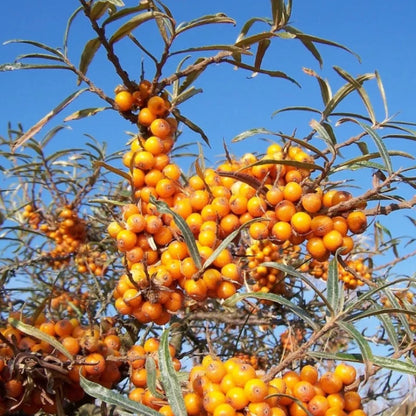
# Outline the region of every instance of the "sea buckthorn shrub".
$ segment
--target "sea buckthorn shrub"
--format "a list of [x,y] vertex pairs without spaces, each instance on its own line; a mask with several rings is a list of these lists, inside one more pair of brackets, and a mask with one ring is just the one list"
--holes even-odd
[[[194,111],[211,119],[215,125],[239,129],[238,105],[259,108],[278,97],[255,87],[242,101],[217,89],[218,99],[235,101],[222,113],[213,105],[182,105],[201,91],[197,86],[207,67],[216,68],[228,63],[259,78],[266,76],[299,82],[274,67],[280,60],[267,59],[278,41],[300,42],[322,66],[319,43],[350,51],[345,46],[301,32],[291,26],[292,2],[272,2],[270,18],[253,18],[242,24],[221,12],[184,22],[164,2],[151,0],[132,5],[113,0],[82,2],[67,23],[63,46],[55,49],[38,42],[14,41],[37,51],[16,57],[16,62],[0,66],[0,72],[21,68],[67,69],[82,86],[28,130],[9,125],[8,138],[0,137],[1,167],[5,177],[0,200],[1,236],[5,243],[0,266],[0,415],[121,413],[220,416],[365,416],[393,408],[380,400],[398,399],[396,387],[412,390],[396,375],[400,372],[414,376],[414,278],[398,268],[412,259],[413,237],[398,237],[398,227],[389,228],[382,217],[415,207],[412,156],[403,149],[416,138],[411,123],[397,121],[392,116],[375,114],[366,85],[374,81],[384,102],[384,88],[377,72],[354,76],[334,65],[343,83],[333,94],[332,78],[328,81],[311,69],[302,69],[320,87],[322,106],[295,105],[271,112],[280,118],[271,129],[255,128],[225,138],[222,148],[210,136],[208,126],[199,126],[187,117]],[[60,120],[66,125],[85,118],[85,126],[99,116],[111,141],[109,146],[87,131],[80,147],[69,148],[68,135],[77,132],[58,125],[42,135],[44,126],[63,114],[86,91],[103,102],[80,108]],[[204,26],[222,23],[239,28],[235,42],[194,46]],[[88,38],[76,64],[71,61],[75,51],[70,36],[83,18],[95,34]],[[140,53],[132,58],[135,80],[127,69],[122,46],[126,41]],[[300,116],[287,134],[283,113],[299,110],[308,115],[306,125]],[[111,65],[99,65],[100,77],[112,86],[95,84],[96,71],[87,71],[100,55]],[[366,113],[359,114],[353,96],[363,102]],[[189,48],[177,42],[188,31]],[[148,47],[148,41],[160,41],[161,48]],[[203,139],[195,149],[194,133]],[[120,139],[120,130],[126,131],[128,139]]]

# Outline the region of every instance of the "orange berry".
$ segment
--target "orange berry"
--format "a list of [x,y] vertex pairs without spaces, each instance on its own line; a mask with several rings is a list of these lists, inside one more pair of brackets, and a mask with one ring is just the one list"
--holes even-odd
[[345,402],[344,409],[350,412],[361,408],[361,398],[359,394],[355,391],[349,391],[344,393],[344,400]]
[[55,334],[62,338],[66,337],[71,335],[74,328],[74,327],[69,319],[63,319],[58,321],[57,321],[54,328],[55,330]]
[[239,387],[244,387],[247,381],[251,379],[256,378],[256,372],[254,368],[249,364],[241,363],[237,363],[235,367],[236,368],[233,368],[231,373],[233,378],[234,383]]
[[331,230],[322,237],[323,243],[326,249],[330,251],[330,252],[334,252],[343,245],[343,237],[339,231],[335,230]]
[[331,202],[331,206],[334,206],[340,203],[347,201],[352,198],[352,197],[351,193],[344,191],[336,191],[332,197]]
[[295,384],[292,389],[293,396],[302,401],[303,402],[308,402],[314,397],[316,393],[314,387],[310,382],[302,380],[301,380]]
[[348,385],[351,384],[355,381],[356,377],[356,369],[352,366],[348,364],[344,363],[340,363],[335,367],[334,374],[339,377],[342,381],[344,385]]
[[164,119],[160,118],[156,118],[150,125],[150,130],[153,135],[158,137],[163,140],[167,138],[171,132],[171,127],[169,123],[169,122]]
[[141,403],[145,392],[146,391],[142,388],[139,387],[135,388],[130,391],[128,396],[130,400],[136,401]]
[[222,379],[226,373],[226,370],[223,363],[220,360],[216,359],[212,359],[209,363],[205,368],[205,375],[207,376],[209,380],[215,383],[220,383]]
[[322,196],[317,193],[307,193],[302,196],[301,201],[302,206],[305,210],[306,211],[310,213],[316,213],[321,209],[322,205]]
[[148,151],[138,151],[134,156],[134,167],[147,171],[153,168],[155,162],[154,157],[152,153]]
[[108,225],[107,230],[108,234],[113,238],[115,239],[120,231],[124,229],[123,228],[118,222],[114,221],[113,221]]
[[278,220],[281,221],[290,222],[290,221],[292,217],[297,211],[295,206],[294,203],[288,200],[283,200],[277,204],[275,208],[275,213]]
[[158,117],[147,107],[143,107],[140,111],[138,115],[138,124],[147,127],[151,125],[151,123]]
[[150,112],[151,111],[154,115],[158,116],[162,116],[165,115],[168,109],[166,105],[165,101],[162,97],[158,96],[153,96],[151,97],[150,97],[147,103],[147,106]]
[[294,231],[295,231],[300,234],[305,234],[309,232],[311,227],[311,218],[309,214],[305,212],[296,212],[292,217],[290,222]]
[[208,412],[213,413],[218,406],[226,403],[226,399],[225,395],[221,391],[215,390],[214,391],[210,391],[205,394],[203,400],[203,405],[204,409]]
[[318,371],[314,366],[310,365],[307,365],[303,366],[300,372],[300,379],[304,381],[307,381],[312,384],[316,384],[317,381],[319,377],[319,375]]
[[99,353],[92,353],[88,355],[87,356],[84,361],[85,363],[84,368],[87,374],[94,375],[99,375],[103,373],[105,369],[106,363],[105,359],[103,355]]
[[332,199],[334,195],[339,191],[336,190],[332,190],[325,192],[323,195],[323,204],[325,208],[328,208],[332,206]]
[[337,216],[332,218],[333,226],[333,228],[341,233],[341,235],[346,236],[346,235],[348,231],[348,226],[347,222],[345,218],[341,216]]
[[348,214],[346,221],[347,220],[348,227],[351,232],[355,234],[359,234],[364,232],[367,227],[367,219],[365,214],[361,211],[353,211]]
[[289,412],[291,416],[308,416],[307,411],[307,403],[295,402],[293,402],[289,407]]
[[[241,387],[236,387],[232,381],[232,383],[233,387],[229,388],[226,392],[226,402],[231,405],[234,409],[239,410],[240,410],[247,406],[249,402],[249,400],[243,388]],[[228,373],[229,380],[231,380],[230,376]]]
[[259,217],[263,216],[267,208],[267,205],[265,201],[262,197],[258,196],[254,196],[249,199],[248,200],[247,205],[247,209],[248,213],[254,217]]
[[323,395],[316,394],[308,403],[308,411],[314,416],[325,416],[326,412],[329,408],[328,399]]
[[254,403],[249,403],[248,408],[249,414],[252,416],[270,416],[271,414],[271,409],[269,405],[265,402],[258,402]]
[[249,229],[249,233],[252,239],[259,240],[266,239],[269,235],[269,231],[267,222],[254,222],[250,224]]
[[230,404],[226,403],[221,403],[223,404],[219,404],[215,409],[213,413],[213,416],[234,416],[236,415],[236,411]]
[[139,233],[143,231],[145,229],[146,225],[146,221],[145,217],[141,214],[137,213],[138,214],[133,214],[129,216],[126,222],[126,229],[135,233]]
[[78,339],[71,336],[67,336],[61,340],[61,342],[63,346],[70,354],[75,355],[80,351],[80,345]]
[[268,387],[266,383],[262,380],[257,378],[254,378],[247,381],[244,386],[244,392],[246,396],[250,402],[263,402],[268,393]]
[[284,186],[283,191],[284,199],[289,200],[287,201],[295,202],[299,201],[302,195],[302,187],[296,182],[289,182]]
[[189,416],[196,416],[200,415],[203,408],[203,402],[201,396],[193,392],[189,392],[184,395],[185,408]]
[[[161,136],[153,135],[155,136],[151,136],[145,140],[144,145],[143,143],[144,150],[149,152],[153,155],[156,156],[162,153],[163,153],[164,149],[163,143],[161,138],[159,137]],[[154,120],[152,124],[156,122],[158,120]]]
[[190,278],[190,279],[185,281],[184,285],[184,289],[187,294],[187,295],[196,300],[201,301],[207,298],[207,287],[205,281],[202,279],[194,280]]
[[289,240],[292,235],[292,228],[291,224],[285,221],[277,221],[273,226],[271,231],[271,235],[276,239],[278,243],[282,243]]
[[147,372],[145,368],[140,368],[133,370],[130,375],[130,379],[134,386],[137,387],[145,387],[147,384]]
[[227,281],[223,281],[221,282],[220,282],[216,290],[216,296],[221,299],[227,299],[236,293],[237,289],[235,285],[231,282]]
[[300,380],[300,376],[294,371],[289,371],[285,373],[282,378],[288,388],[292,390],[296,383],[298,383]]
[[159,303],[153,303],[149,301],[144,301],[141,307],[141,309],[142,313],[149,319],[152,321],[156,320],[161,316],[163,309],[162,305]]
[[316,236],[321,237],[333,230],[334,226],[333,222],[331,218],[325,215],[320,215],[313,217],[311,221],[311,230],[314,234]]
[[131,109],[133,105],[134,101],[134,97],[133,96],[130,92],[126,91],[120,91],[120,92],[116,94],[114,100],[117,105],[119,110],[123,112]]
[[229,204],[231,212],[237,215],[241,215],[247,212],[247,208],[248,200],[245,196],[239,195],[232,195],[229,200]]
[[116,240],[117,238],[117,247],[119,251],[124,252],[131,250],[136,245],[137,239],[136,233],[133,232],[129,230],[121,230],[117,235]]
[[328,258],[329,254],[329,252],[325,246],[321,237],[313,237],[308,240],[306,244],[306,248],[309,254],[315,259],[319,261],[324,261]]
[[336,393],[340,392],[343,386],[343,382],[342,381],[338,376],[331,372],[325,372],[321,377],[319,381],[319,384],[325,393],[330,394]]

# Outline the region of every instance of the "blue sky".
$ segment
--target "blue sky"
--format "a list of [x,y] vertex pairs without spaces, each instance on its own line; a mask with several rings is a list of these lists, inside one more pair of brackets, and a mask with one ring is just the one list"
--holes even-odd
[[[266,68],[282,70],[302,84],[302,89],[289,82],[262,75],[249,79],[249,74],[241,70],[236,71],[230,66],[211,66],[195,85],[205,91],[182,106],[180,111],[204,129],[211,141],[212,149],[206,152],[213,163],[222,152],[222,141],[230,142],[233,137],[244,130],[256,127],[264,127],[289,134],[296,129],[298,138],[309,132],[308,123],[312,115],[303,113],[286,113],[271,119],[272,112],[283,107],[295,105],[321,106],[316,82],[302,72],[302,67],[311,68],[330,81],[334,91],[343,84],[332,68],[335,64],[355,75],[378,70],[383,81],[388,100],[390,115],[397,114],[399,120],[416,121],[414,101],[416,94],[416,81],[414,75],[416,56],[414,49],[416,42],[416,2],[412,0],[393,2],[389,0],[348,1],[308,0],[293,0],[292,25],[304,32],[335,41],[348,47],[361,56],[361,63],[352,55],[342,50],[325,46],[318,46],[325,62],[322,69],[310,54],[296,41],[276,41],[264,61]],[[26,130],[77,88],[73,75],[63,71],[15,71],[0,74],[0,84],[3,96],[1,103],[0,135],[6,135],[8,122],[22,123]],[[17,38],[35,40],[60,48],[67,19],[78,4],[76,0],[56,1],[40,1],[18,0],[3,8],[0,18],[0,42]],[[205,44],[232,43],[238,34],[238,29],[249,18],[255,16],[269,16],[270,1],[213,0],[209,2],[190,0],[167,0],[166,4],[171,8],[178,21],[186,21],[205,14],[223,12],[237,20],[237,26],[227,25],[203,28],[179,42],[180,47]],[[121,118],[116,112],[107,111],[95,117],[68,124],[71,128],[60,134],[52,144],[50,149],[78,145],[85,140],[84,133],[91,134],[98,140],[108,142],[111,150],[123,149],[127,138],[125,131],[134,131],[135,127]],[[105,56],[101,51],[87,75],[109,95],[120,81],[106,63]],[[78,16],[70,33],[69,56],[77,63],[84,44],[94,36],[85,20]],[[137,80],[140,74],[141,55],[127,41],[117,43],[116,51],[131,76]],[[52,121],[51,127],[62,122],[64,117],[81,108],[104,105],[93,95],[83,95],[79,102],[73,104]],[[33,51],[29,46],[11,44],[0,47],[0,63],[12,62],[17,55]],[[136,33],[152,49],[160,44],[148,24]],[[248,151],[262,151],[254,138],[241,144],[231,146],[231,152],[238,154]],[[374,84],[368,86],[379,119],[385,117],[382,104]],[[199,140],[196,135],[186,132],[181,140],[188,142]],[[354,112],[365,112],[359,100],[352,101]],[[405,150],[414,154],[416,149],[414,144],[408,142]],[[152,75],[152,66],[145,64],[146,74]],[[124,0],[127,6],[137,5],[137,1]]]

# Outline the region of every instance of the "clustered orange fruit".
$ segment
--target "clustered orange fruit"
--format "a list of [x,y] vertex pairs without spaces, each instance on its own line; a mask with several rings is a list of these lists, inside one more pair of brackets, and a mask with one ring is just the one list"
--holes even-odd
[[[333,372],[326,372],[320,376],[317,369],[310,365],[303,366],[299,373],[292,371],[287,371],[280,377],[275,377],[268,381],[267,376],[262,377],[258,374],[253,366],[235,357],[229,359],[224,362],[215,357],[205,355],[201,364],[193,367],[190,372],[187,389],[184,393],[184,398],[187,414],[193,416],[199,415],[214,416],[308,416],[307,411],[314,416],[365,416],[366,414],[362,409],[360,395],[351,387],[356,379],[356,371],[354,367],[344,363],[337,365]],[[172,414],[160,411],[160,404],[154,406],[163,414]]]
[[86,311],[88,304],[89,292],[85,292],[77,294],[71,294],[66,291],[59,293],[54,293],[51,297],[50,301],[50,305],[51,309],[55,310],[60,315],[66,312],[71,316],[77,309],[82,312]]
[[119,368],[123,362],[119,361],[121,341],[114,328],[114,321],[111,317],[103,319],[101,329],[97,326],[82,326],[77,319],[62,319],[55,321],[45,319],[44,315],[40,315],[35,321],[25,320],[29,324],[58,341],[72,356],[72,360],[57,350],[49,343],[34,336],[30,336],[8,324],[0,330],[2,337],[0,341],[0,388],[4,395],[0,400],[0,415],[5,414],[1,412],[2,406],[9,411],[21,411],[28,415],[35,414],[41,409],[47,413],[55,414],[58,406],[56,392],[62,388],[65,396],[61,399],[76,403],[84,397],[84,391],[79,385],[80,373],[86,378],[104,386],[110,388],[120,380],[122,376]]
[[287,241],[279,245],[274,243],[269,240],[260,240],[253,243],[250,247],[246,249],[247,265],[250,271],[249,276],[254,282],[250,288],[256,292],[280,294],[290,298],[290,291],[289,287],[284,280],[286,274],[277,269],[265,266],[263,263],[270,262],[283,262],[289,257],[293,260],[300,256],[300,246],[294,245]]
[[[141,322],[155,322],[161,324],[168,322],[171,314],[182,308],[184,302],[199,302],[209,297],[225,299],[236,293],[243,283],[241,269],[251,262],[232,252],[233,242],[221,251],[208,267],[198,269],[184,240],[181,229],[170,213],[160,213],[152,198],[165,203],[172,212],[183,218],[194,237],[202,265],[228,236],[246,223],[246,228],[238,244],[243,251],[257,241],[269,240],[277,247],[297,246],[306,240],[306,248],[312,257],[323,262],[342,246],[344,255],[353,249],[353,241],[348,232],[361,233],[366,227],[366,216],[360,209],[334,216],[328,215],[328,209],[351,198],[348,192],[331,190],[325,193],[318,188],[313,191],[302,185],[307,182],[311,171],[295,163],[310,163],[314,160],[298,146],[281,146],[276,143],[270,145],[265,156],[261,158],[246,153],[240,160],[227,160],[215,170],[209,168],[185,181],[179,166],[172,162],[169,154],[174,143],[177,126],[176,120],[169,116],[170,105],[164,96],[150,95],[150,84],[144,81],[137,87],[141,94],[130,92],[132,96],[140,96],[140,101],[127,99],[125,108],[126,91],[116,93],[116,101],[121,111],[138,110],[139,135],[130,143],[130,150],[124,154],[123,163],[130,171],[133,201],[123,206],[121,220],[110,222],[108,232],[116,241],[118,249],[124,255],[127,271],[120,279],[114,292],[115,306],[119,313],[133,315]],[[277,271],[263,271],[258,264],[253,273],[254,280],[259,280],[253,289],[282,293],[286,290]]]
[[[348,289],[355,289],[359,286],[364,286],[364,280],[371,280],[371,272],[363,257],[349,258],[345,261],[347,268],[344,268],[341,263],[338,263],[338,279],[344,282],[344,286]],[[328,261],[323,262],[319,262],[313,259],[313,260],[301,266],[301,270],[307,272],[316,278],[320,278],[326,281],[328,277]]]
[[43,215],[38,211],[34,211],[32,205],[26,205],[24,210],[23,217],[27,220],[32,228],[38,230],[45,235],[52,241],[53,247],[51,250],[41,253],[46,257],[51,258],[50,263],[53,268],[58,269],[69,263],[72,256],[78,251],[80,247],[85,241],[87,233],[86,222],[80,218],[75,210],[69,206],[63,207],[56,218],[52,220],[46,221]]
[[92,248],[89,243],[83,243],[78,249],[75,258],[75,262],[79,273],[85,273],[90,272],[97,276],[103,276],[107,270],[108,262],[108,257],[105,251],[102,251],[96,248]]

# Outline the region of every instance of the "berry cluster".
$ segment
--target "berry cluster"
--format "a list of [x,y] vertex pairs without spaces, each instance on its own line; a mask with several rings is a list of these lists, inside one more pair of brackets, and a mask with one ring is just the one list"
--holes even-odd
[[246,154],[239,160],[228,160],[215,170],[209,168],[185,181],[180,168],[171,161],[169,154],[174,143],[177,126],[176,119],[169,117],[170,105],[164,96],[151,95],[149,82],[143,81],[133,93],[123,90],[116,94],[115,100],[121,111],[138,110],[139,135],[130,143],[130,150],[123,156],[123,163],[129,168],[134,201],[123,206],[122,221],[112,221],[108,227],[108,233],[116,240],[119,251],[124,254],[127,271],[120,279],[114,292],[118,313],[134,315],[141,322],[167,323],[171,314],[180,309],[184,302],[204,301],[207,297],[224,299],[234,294],[243,283],[241,268],[248,264],[255,282],[253,289],[283,294],[287,291],[278,271],[263,270],[259,264],[253,265],[253,259],[233,255],[232,244],[220,251],[208,267],[197,267],[184,240],[183,232],[170,213],[160,213],[152,198],[165,203],[174,214],[183,218],[195,239],[202,265],[229,235],[245,224],[239,245],[254,252],[262,240],[270,240],[273,245],[266,248],[272,260],[280,256],[282,249],[296,246],[307,240],[306,249],[312,257],[323,262],[340,247],[344,255],[353,249],[353,239],[346,233],[360,233],[366,228],[366,216],[360,209],[331,217],[328,213],[330,208],[353,197],[348,192],[332,190],[323,193],[320,188],[312,189],[309,179],[313,159],[298,146],[270,144],[264,157],[259,158],[252,154]]
[[290,298],[290,293],[289,286],[284,282],[285,274],[277,269],[268,267],[262,264],[266,262],[284,262],[287,258],[296,259],[300,254],[300,246],[292,244],[288,241],[280,245],[273,243],[269,240],[260,240],[253,243],[246,251],[247,261],[247,265],[250,270],[249,276],[256,282],[250,287],[254,292],[273,293],[283,295]]
[[[363,257],[357,257],[355,258],[347,259],[345,262],[346,268],[343,267],[341,263],[338,263],[338,272],[339,280],[343,281],[346,288],[349,289],[355,289],[359,286],[363,286],[365,280],[371,280],[371,273],[368,266],[365,262]],[[326,281],[328,276],[328,262],[319,262],[313,259],[312,261],[301,266],[301,270],[310,274],[316,278],[320,278]]]
[[[0,330],[1,335],[0,346],[0,389],[6,393],[0,400],[0,415],[6,414],[1,409],[12,411],[20,410],[28,415],[34,414],[41,409],[47,413],[56,414],[58,405],[64,400],[75,403],[84,397],[84,390],[79,386],[80,372],[88,379],[110,388],[121,379],[121,373],[119,369],[121,362],[118,358],[120,354],[121,341],[114,329],[114,321],[110,318],[104,318],[102,328],[86,326],[82,326],[77,319],[63,319],[55,321],[47,321],[44,316],[40,315],[35,322],[26,321],[43,333],[48,335],[60,343],[73,358],[72,360],[46,341],[24,333],[9,324]],[[65,397],[57,396],[62,391]]]
[[38,230],[48,237],[53,243],[53,249],[43,252],[43,256],[50,258],[50,264],[55,269],[61,268],[69,263],[71,257],[78,252],[79,248],[85,241],[87,234],[86,222],[80,218],[75,210],[68,206],[64,207],[59,213],[58,217],[52,220],[46,221],[42,213],[35,211],[31,205],[26,205],[24,211],[23,216],[29,223],[32,228]]
[[[310,365],[304,366],[299,373],[290,370],[279,377],[266,381],[257,374],[254,367],[235,357],[229,359],[224,362],[210,356],[205,356],[200,365],[193,367],[189,373],[188,386],[184,394],[184,400],[188,416],[202,415],[211,416],[262,416],[266,415],[281,416],[305,416],[309,414],[316,416],[365,416],[366,414],[361,408],[361,396],[351,387],[356,379],[356,372],[354,367],[343,363],[338,365],[333,372],[326,372],[320,376],[317,369]],[[160,399],[156,398],[150,402],[152,408],[167,416],[173,415],[171,408]],[[145,397],[144,391],[139,387],[134,390],[130,397],[137,401],[149,403],[149,399]]]

